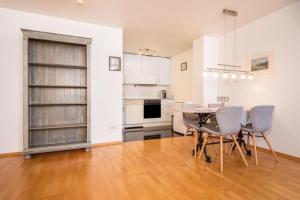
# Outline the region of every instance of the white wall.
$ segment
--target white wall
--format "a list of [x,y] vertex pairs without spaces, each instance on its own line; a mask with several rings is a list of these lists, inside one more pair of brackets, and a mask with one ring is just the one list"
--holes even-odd
[[0,89],[1,93],[0,104],[0,153],[15,152],[22,151],[23,147],[22,137],[23,138],[22,108],[23,94],[22,90],[23,68],[22,63],[23,59],[22,44],[22,35],[20,29],[21,28],[58,33],[92,38],[93,40],[91,47],[91,135],[92,143],[98,143],[116,141],[122,141],[122,72],[110,72],[108,69],[108,56],[122,56],[122,30],[108,27],[56,18],[29,13],[16,11],[0,8],[0,23],[1,27],[0,34]]
[[[191,49],[172,57],[171,60],[171,80],[170,93],[174,96],[174,100],[181,101],[191,101],[192,99],[192,90],[193,85],[192,83],[193,63],[192,56],[193,58],[193,53],[192,49]],[[180,64],[184,62],[187,62],[187,70],[181,71],[181,69]]]
[[216,103],[217,99],[218,89],[218,79],[214,79],[202,76],[202,70],[206,68],[215,68],[218,62],[218,38],[208,36],[204,36],[194,41],[193,42],[193,99],[193,103],[196,103],[205,106],[210,103]]
[[[300,118],[300,109],[299,105],[300,99],[300,83],[299,79],[300,69],[300,2],[297,2],[279,11],[251,23],[237,30],[237,64],[241,64],[245,66],[249,56],[266,52],[273,52],[273,64],[271,67],[271,73],[262,75],[256,75],[253,81],[221,81],[219,85],[219,94],[231,97],[230,105],[242,105],[248,107],[264,104],[271,104],[275,105],[275,109],[272,134],[271,132],[270,137],[271,141],[276,151],[300,157],[300,135],[298,125]],[[223,51],[222,40],[220,40],[220,54]],[[262,141],[260,141],[261,145],[266,147]],[[222,60],[222,56],[219,58]]]

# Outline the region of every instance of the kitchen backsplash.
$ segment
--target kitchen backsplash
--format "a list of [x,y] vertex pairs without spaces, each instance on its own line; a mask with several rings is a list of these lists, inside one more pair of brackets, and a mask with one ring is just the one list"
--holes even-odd
[[130,85],[123,85],[123,97],[128,98],[128,97],[139,98],[159,98],[159,94],[161,90],[166,90],[168,91],[169,86],[148,86],[136,85],[138,86]]

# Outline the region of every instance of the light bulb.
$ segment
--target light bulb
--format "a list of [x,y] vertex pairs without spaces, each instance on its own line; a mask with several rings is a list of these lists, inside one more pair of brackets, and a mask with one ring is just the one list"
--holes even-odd
[[227,73],[223,73],[222,76],[222,78],[227,79],[228,78],[228,74]]
[[252,80],[253,79],[253,75],[249,75],[248,78],[248,80]]
[[218,78],[219,76],[219,75],[216,71],[213,75],[214,78]]
[[247,75],[243,74],[240,76],[240,80],[241,78],[242,80],[246,78],[246,76]]
[[231,78],[234,79],[238,78],[237,77],[237,75],[235,74],[231,74]]
[[77,0],[77,3],[81,5],[85,4],[84,3],[84,0]]
[[205,77],[209,76],[208,75],[208,72],[203,72],[202,76]]

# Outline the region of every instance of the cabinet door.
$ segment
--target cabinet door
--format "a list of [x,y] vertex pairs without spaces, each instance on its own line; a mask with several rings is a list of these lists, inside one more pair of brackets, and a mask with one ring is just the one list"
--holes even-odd
[[184,133],[185,129],[185,127],[183,123],[183,115],[182,111],[183,103],[175,103],[174,106],[174,112],[173,125],[173,129],[175,132]]
[[124,54],[124,83],[129,84],[137,84],[141,83],[141,57],[140,55]]
[[142,124],[143,122],[143,105],[141,104],[129,104],[125,105],[125,124],[127,125]]
[[158,74],[158,84],[161,85],[170,85],[170,59],[166,58],[157,58]]
[[156,57],[144,56],[142,56],[142,83],[145,84],[157,84],[157,62]]

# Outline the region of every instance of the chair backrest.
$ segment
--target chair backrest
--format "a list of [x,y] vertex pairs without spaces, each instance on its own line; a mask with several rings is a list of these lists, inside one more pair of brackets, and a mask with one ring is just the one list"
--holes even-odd
[[198,114],[193,113],[190,111],[194,111],[197,108],[201,107],[200,105],[196,104],[184,103],[183,106],[183,121],[186,126],[187,126],[190,121],[198,121],[199,119],[199,118]]
[[233,106],[229,106],[231,107],[222,107],[216,111],[216,116],[221,135],[227,135],[238,134],[241,128],[241,121],[242,117],[243,107]]
[[250,114],[250,118],[252,125],[253,128],[256,133],[262,133],[271,129],[272,125],[272,117],[274,109],[274,106],[272,105],[262,105],[260,106],[256,106],[251,109]]
[[225,106],[222,104],[215,103],[211,103],[207,105],[209,106],[207,107],[212,108],[220,108]]

